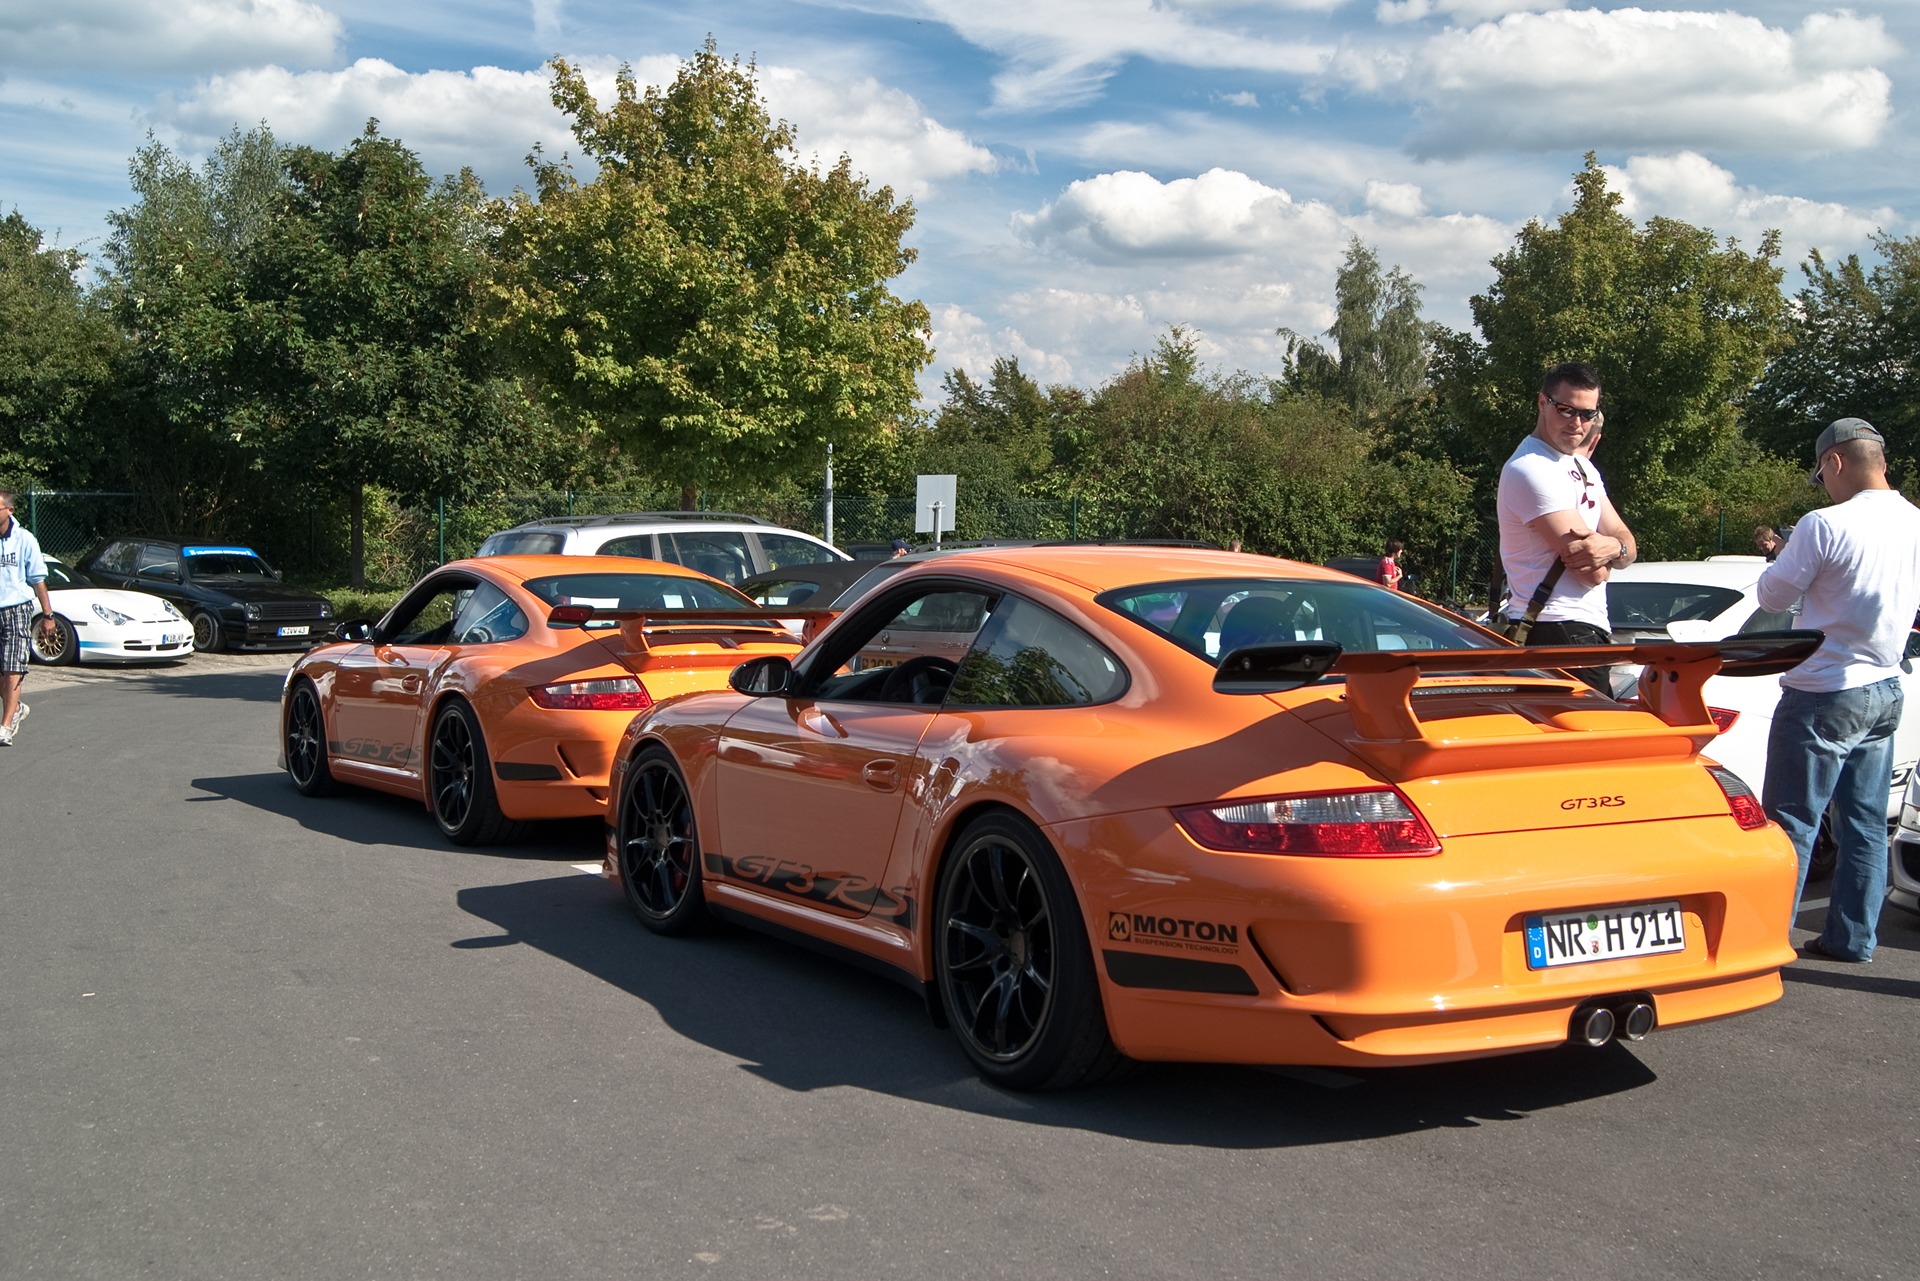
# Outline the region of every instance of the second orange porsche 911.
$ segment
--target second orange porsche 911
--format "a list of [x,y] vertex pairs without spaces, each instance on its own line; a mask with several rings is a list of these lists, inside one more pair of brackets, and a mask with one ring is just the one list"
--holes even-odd
[[342,640],[312,649],[291,668],[282,697],[281,762],[300,791],[318,795],[348,782],[424,800],[447,837],[461,844],[490,843],[516,835],[523,820],[592,816],[604,810],[612,748],[635,713],[677,694],[724,687],[731,668],[750,656],[794,654],[800,642],[750,600],[725,584],[675,565],[622,557],[507,556],[449,563],[415,585],[378,624],[342,624]]
[[[827,945],[921,989],[982,1075],[1009,1088],[1045,1088],[1096,1079],[1126,1058],[1340,1065],[1424,1063],[1645,1034],[1760,1007],[1781,995],[1796,866],[1790,845],[1739,779],[1701,756],[1717,731],[1699,692],[1709,674],[1785,670],[1820,642],[1808,632],[1707,644],[1526,651],[1420,600],[1325,570],[1256,556],[1179,549],[1047,547],[971,551],[911,568],[864,597],[793,660],[776,655],[744,662],[725,691],[693,695],[639,716],[617,751],[606,860],[644,926],[672,935],[719,916]],[[1556,669],[1629,660],[1647,665],[1638,704],[1616,703]]]

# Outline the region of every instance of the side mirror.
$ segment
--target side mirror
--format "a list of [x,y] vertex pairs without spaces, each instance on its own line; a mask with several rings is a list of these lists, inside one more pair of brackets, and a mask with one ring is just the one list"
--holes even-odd
[[764,655],[746,661],[735,668],[729,676],[729,686],[736,692],[757,697],[784,695],[788,693],[794,677],[792,665],[786,657],[781,655]]
[[374,636],[374,623],[365,619],[349,619],[338,624],[336,631],[339,640],[354,643],[372,643]]

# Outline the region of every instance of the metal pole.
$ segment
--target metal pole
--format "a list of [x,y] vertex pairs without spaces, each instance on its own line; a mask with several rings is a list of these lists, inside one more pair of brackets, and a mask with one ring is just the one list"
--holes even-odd
[[936,500],[930,506],[933,516],[934,549],[939,549],[941,542],[941,512],[943,504]]
[[436,512],[438,565],[447,563],[446,548],[446,525],[444,496],[436,497]]
[[37,541],[39,536],[37,517],[37,504],[38,490],[30,486],[28,493],[29,506],[28,521],[28,528]]
[[826,449],[825,479],[823,508],[824,540],[830,545],[834,544],[835,513],[834,509],[833,444],[829,442]]

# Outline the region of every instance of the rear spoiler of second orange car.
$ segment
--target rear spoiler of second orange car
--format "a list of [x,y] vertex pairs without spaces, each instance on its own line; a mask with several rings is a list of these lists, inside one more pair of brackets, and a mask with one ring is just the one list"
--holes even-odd
[[[1443,773],[1487,767],[1517,754],[1531,760],[1611,758],[1698,753],[1718,733],[1701,691],[1712,675],[1755,676],[1784,673],[1811,655],[1825,639],[1819,631],[1800,630],[1737,637],[1715,642],[1646,642],[1630,645],[1345,652],[1331,642],[1309,641],[1243,647],[1224,657],[1212,684],[1223,694],[1266,694],[1302,688],[1329,674],[1343,676],[1354,733],[1352,747],[1397,773]],[[1449,737],[1443,728],[1431,733],[1413,709],[1411,693],[1422,676],[1597,667],[1641,664],[1639,710],[1656,715],[1666,728],[1609,728],[1591,712],[1571,711],[1551,717],[1537,731],[1523,735]]]
[[[548,627],[581,627],[594,622],[618,622],[623,642],[631,653],[646,653],[653,647],[648,634],[669,631],[681,642],[710,638],[723,645],[737,645],[744,635],[771,639],[786,637],[799,644],[838,615],[833,611],[774,609],[720,609],[700,610],[678,609],[636,610],[607,609],[581,604],[564,604],[553,607],[547,618]],[[793,631],[797,623],[802,633]]]

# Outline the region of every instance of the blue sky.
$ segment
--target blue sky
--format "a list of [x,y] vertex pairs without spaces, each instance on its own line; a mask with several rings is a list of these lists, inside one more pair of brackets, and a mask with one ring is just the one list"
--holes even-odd
[[1355,234],[1422,283],[1427,315],[1458,327],[1519,227],[1563,211],[1584,151],[1595,150],[1636,218],[1670,215],[1753,245],[1769,227],[1782,231],[1790,288],[1806,251],[1869,251],[1874,232],[1920,235],[1920,154],[1912,98],[1920,67],[1920,2],[1859,0],[1847,8],[1770,0],[1585,6],[1560,0],[480,0],[0,0],[0,198],[59,243],[97,251],[108,211],[127,205],[126,161],[147,133],[196,158],[231,127],[267,122],[281,140],[339,148],[373,115],[439,173],[471,165],[494,194],[524,183],[529,148],[567,149],[566,124],[548,102],[545,59],[561,53],[608,86],[620,62],[659,83],[711,34],[722,54],[754,59],[770,110],[795,124],[803,157],[850,155],[858,170],[916,201],[918,261],[895,287],[930,307],[938,374],[1012,355],[1043,382],[1097,384],[1180,325],[1216,368],[1276,373],[1286,327],[1314,335],[1330,323],[1334,269]]

